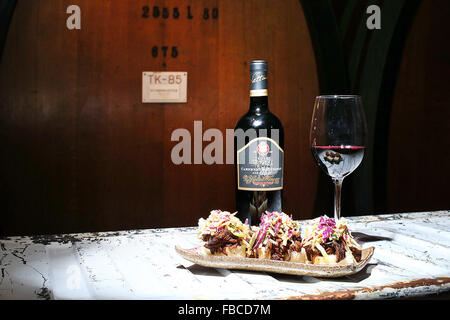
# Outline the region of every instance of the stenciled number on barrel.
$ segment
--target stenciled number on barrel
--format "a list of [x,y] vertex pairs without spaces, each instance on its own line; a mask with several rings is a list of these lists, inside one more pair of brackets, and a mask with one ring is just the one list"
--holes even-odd
[[[171,9],[167,7],[154,6],[152,7],[146,5],[142,7],[142,18],[147,19],[152,18],[156,19],[159,18],[166,19],[170,18],[170,16],[174,19],[179,19],[182,13],[178,7],[174,7]],[[153,58],[157,58],[160,54],[164,58],[168,57],[170,52],[170,57],[177,58],[179,53],[177,46],[172,46],[169,51],[169,46],[158,46],[154,45],[151,50],[151,54]],[[219,15],[219,10],[216,6],[212,8],[204,8],[200,15],[203,20],[218,19]],[[188,5],[185,9],[187,19],[194,19],[194,10]]]
[[211,14],[210,15],[210,10],[208,8],[204,8],[203,17],[204,20],[208,20],[211,15],[212,20],[213,19],[218,19],[219,12],[218,8],[214,8],[211,10]]
[[[151,51],[152,53],[152,57],[156,58],[159,54],[159,51],[163,52],[162,53],[162,55],[165,59],[167,56],[167,54],[169,50],[169,47],[167,46],[163,46],[159,47],[157,46],[153,46]],[[176,58],[178,55],[178,47],[176,46],[172,46],[170,51],[170,55],[172,58]]]
[[[170,16],[170,8],[164,7],[154,6],[151,8],[147,5],[142,7],[142,18],[159,18],[168,19]],[[207,20],[210,18],[214,19],[218,19],[219,15],[219,10],[217,7],[211,8],[213,9],[207,8],[203,8],[202,19]],[[177,6],[172,9],[172,18],[177,20],[180,16],[180,10]],[[193,20],[194,16],[191,6],[186,6],[186,17]]]

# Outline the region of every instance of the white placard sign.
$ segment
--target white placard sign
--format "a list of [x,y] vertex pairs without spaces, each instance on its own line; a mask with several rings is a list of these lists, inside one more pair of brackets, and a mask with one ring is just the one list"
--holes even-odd
[[143,72],[142,87],[142,103],[187,103],[187,72]]

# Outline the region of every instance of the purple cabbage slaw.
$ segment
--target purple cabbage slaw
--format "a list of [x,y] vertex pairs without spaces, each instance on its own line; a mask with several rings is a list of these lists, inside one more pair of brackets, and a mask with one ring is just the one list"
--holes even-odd
[[[259,247],[266,237],[268,233],[269,228],[273,228],[273,233],[276,235],[282,223],[283,215],[287,218],[292,220],[292,216],[287,216],[286,214],[277,212],[270,212],[266,211],[266,213],[261,216],[261,221],[259,227],[259,231],[257,235],[255,244],[253,249],[255,250]],[[287,239],[290,239],[293,233],[293,227],[286,224],[284,225],[288,227]],[[275,222],[275,225],[272,223]]]
[[334,218],[330,218],[322,216],[319,221],[318,228],[321,232],[322,230],[322,238],[324,241],[330,237],[334,232],[336,227],[336,223]]

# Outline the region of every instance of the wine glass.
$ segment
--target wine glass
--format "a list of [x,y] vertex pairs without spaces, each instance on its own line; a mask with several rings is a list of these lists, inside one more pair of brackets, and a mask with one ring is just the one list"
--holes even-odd
[[316,97],[315,101],[310,130],[310,144],[313,155],[319,166],[325,173],[331,177],[335,187],[334,212],[334,219],[337,221],[341,216],[341,190],[343,179],[357,168],[363,159],[364,151],[367,145],[367,127],[365,115],[360,96],[356,95],[323,95]]

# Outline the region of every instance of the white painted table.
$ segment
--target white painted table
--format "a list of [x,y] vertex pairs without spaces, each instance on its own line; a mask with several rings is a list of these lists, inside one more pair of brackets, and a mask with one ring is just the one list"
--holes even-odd
[[434,295],[450,290],[450,211],[431,212],[357,217],[348,218],[351,231],[389,238],[381,240],[365,242],[362,247],[372,245],[376,248],[370,264],[361,272],[355,275],[338,279],[324,279],[221,269],[210,269],[193,264],[178,256],[174,249],[175,243],[186,248],[200,245],[195,227],[47,236],[37,237],[12,237],[0,240],[0,299],[310,299],[343,298],[372,299]]

